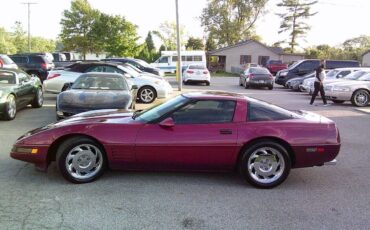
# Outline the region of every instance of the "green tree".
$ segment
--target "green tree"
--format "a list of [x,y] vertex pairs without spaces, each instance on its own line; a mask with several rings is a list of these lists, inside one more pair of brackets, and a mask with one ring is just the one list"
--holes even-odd
[[203,40],[200,38],[198,38],[190,37],[187,42],[185,46],[186,48],[186,50],[204,50],[205,46],[204,47]]
[[206,51],[211,51],[217,49],[217,46],[215,40],[210,36],[209,35],[206,41],[205,48]]
[[[165,22],[161,24],[158,31],[153,31],[153,34],[157,36],[162,42],[166,50],[175,50],[177,46],[177,38],[176,23],[174,22],[165,21]],[[182,48],[185,44],[186,36],[185,26],[181,25],[180,24],[179,29],[179,30],[181,46]]]
[[73,0],[71,3],[71,9],[63,11],[63,17],[60,23],[62,27],[60,37],[64,45],[65,50],[72,51],[72,50],[81,52],[86,60],[86,54],[90,52],[93,53],[98,53],[102,51],[101,47],[96,42],[92,33],[92,29],[95,22],[99,19],[100,13],[96,10],[91,7],[87,0]]
[[0,27],[0,53],[5,54],[11,54],[16,52],[17,50],[13,42],[12,41],[11,34],[4,29],[5,28]]
[[47,39],[40,37],[31,37],[31,52],[54,52],[56,47],[56,44],[54,40]]
[[15,47],[16,47],[16,51],[17,53],[28,52],[28,43],[27,39],[26,32],[23,28],[21,23],[18,21],[14,24],[12,36],[12,41]]
[[255,34],[254,25],[257,19],[263,12],[267,0],[208,0],[208,4],[203,10],[201,17],[201,24],[205,27],[205,31],[215,40],[218,47],[228,45],[232,45],[242,40],[249,39]]
[[102,50],[108,53],[109,56],[128,57],[133,57],[137,55],[140,49],[136,42],[139,38],[136,31],[136,26],[127,20],[123,17],[116,15],[110,15],[102,13],[99,18],[94,24],[92,29],[91,34],[95,42],[100,48],[99,50]]
[[155,47],[152,36],[151,32],[149,31],[147,36],[145,40],[146,45],[148,50],[151,51],[155,51],[156,48]]
[[277,4],[278,7],[286,8],[286,12],[277,14],[279,16],[282,18],[279,33],[289,32],[290,41],[288,43],[290,47],[290,52],[293,53],[295,49],[295,47],[299,45],[298,40],[299,38],[303,38],[306,34],[310,28],[308,24],[303,22],[318,12],[311,13],[311,6],[317,3],[317,1],[312,1],[308,2],[307,0],[282,0],[282,2]]

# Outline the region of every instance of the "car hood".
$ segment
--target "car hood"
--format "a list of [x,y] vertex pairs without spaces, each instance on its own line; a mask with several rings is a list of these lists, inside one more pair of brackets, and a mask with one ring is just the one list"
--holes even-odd
[[130,91],[124,90],[77,90],[72,89],[59,94],[57,100],[57,106],[58,110],[66,112],[77,113],[95,109],[127,109],[130,105],[132,101],[132,96]]

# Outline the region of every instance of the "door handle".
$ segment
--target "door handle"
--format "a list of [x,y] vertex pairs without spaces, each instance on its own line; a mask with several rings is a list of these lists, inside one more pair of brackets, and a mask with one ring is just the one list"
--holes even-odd
[[230,129],[221,129],[220,132],[220,134],[227,135],[232,134],[232,130]]

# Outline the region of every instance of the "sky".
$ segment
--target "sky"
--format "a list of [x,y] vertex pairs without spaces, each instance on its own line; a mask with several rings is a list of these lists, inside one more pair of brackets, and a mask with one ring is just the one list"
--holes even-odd
[[[366,35],[370,36],[370,26],[368,26],[368,15],[370,8],[370,0],[319,0],[317,4],[311,10],[318,13],[307,21],[311,28],[304,41],[301,42],[301,46],[305,47],[322,44],[328,44],[332,46],[337,46],[344,42],[345,40],[362,35]],[[38,4],[31,5],[31,34],[34,36],[39,36],[47,38],[56,39],[61,29],[60,22],[63,11],[70,8],[70,0],[0,0],[0,26],[8,30],[12,30],[15,22],[20,21],[23,25],[24,29],[27,30],[27,5],[22,3],[29,1]],[[166,21],[176,21],[175,6],[175,0],[88,0],[93,7],[105,13],[121,15],[133,23],[138,26],[138,33],[144,40],[149,30],[158,30],[160,24]],[[269,0],[266,6],[266,11],[264,15],[260,17],[256,23],[256,33],[261,36],[263,42],[270,45],[277,41],[287,39],[288,35],[278,33],[281,20],[276,14],[282,11],[275,5],[282,0]],[[179,0],[179,5],[180,23],[184,25],[188,35],[199,37],[205,37],[204,29],[201,26],[200,17],[202,10],[206,5],[207,0]]]

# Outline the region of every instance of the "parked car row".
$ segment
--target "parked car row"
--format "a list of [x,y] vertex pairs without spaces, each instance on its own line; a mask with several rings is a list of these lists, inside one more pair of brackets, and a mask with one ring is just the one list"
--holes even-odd
[[[361,107],[368,105],[370,100],[370,68],[364,68],[358,67],[356,68],[339,68],[328,71],[323,85],[325,92],[325,96],[333,102],[338,104],[343,103],[346,101],[350,101],[353,105]],[[307,92],[308,94],[312,95],[314,88],[314,82],[316,78],[316,72],[312,72],[300,77],[292,78],[286,82],[285,87],[297,91]]]

